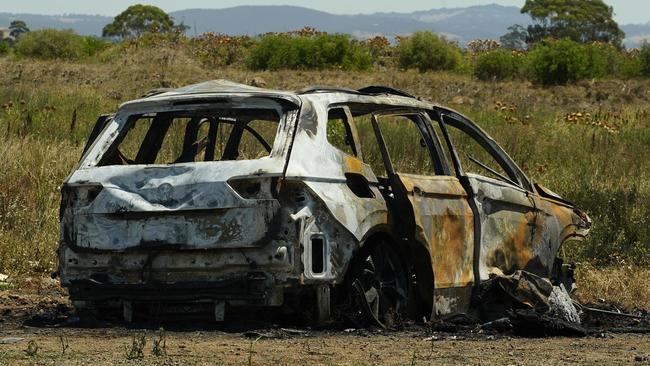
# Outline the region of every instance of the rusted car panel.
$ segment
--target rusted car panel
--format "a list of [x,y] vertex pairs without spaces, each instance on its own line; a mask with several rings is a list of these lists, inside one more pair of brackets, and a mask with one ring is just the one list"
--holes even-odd
[[[387,87],[370,87],[357,91],[332,88],[314,88],[296,92],[266,90],[224,81],[213,81],[157,94],[122,105],[115,115],[100,118],[78,165],[62,187],[60,256],[60,279],[77,305],[118,304],[130,316],[133,303],[162,302],[184,303],[213,302],[217,319],[223,316],[224,305],[287,305],[295,298],[313,298],[318,320],[325,320],[335,306],[385,326],[395,311],[420,318],[476,310],[478,285],[495,275],[510,275],[521,269],[560,282],[556,255],[564,240],[586,237],[590,223],[588,216],[547,189],[533,184],[487,134],[462,115]],[[400,116],[416,125],[422,139],[412,142],[430,152],[435,173],[427,174],[397,171],[385,145],[390,133],[376,122],[384,116]],[[456,151],[458,147],[445,131],[453,126],[477,141],[502,165],[508,176],[497,179],[465,172]],[[333,144],[328,135],[331,114],[344,121],[345,152]],[[378,144],[385,173],[380,173],[365,148],[368,143]],[[252,126],[258,119],[271,141]],[[355,121],[371,121],[362,134]],[[445,136],[437,136],[433,127],[441,128]],[[442,155],[443,146],[451,150],[451,156]],[[262,151],[248,150],[253,144]]]
[[474,283],[474,216],[468,201],[468,196],[456,177],[442,176],[429,177],[400,174],[400,178],[406,188],[413,206],[417,232],[416,236],[420,242],[426,245],[430,254],[435,288],[434,293],[435,313],[439,315],[455,312],[468,312],[472,287]]
[[527,268],[533,257],[532,237],[536,219],[536,214],[533,204],[526,191],[519,189],[507,183],[484,177],[469,175],[470,184],[474,190],[473,194],[481,213],[481,234],[480,279],[485,280],[492,274],[513,273],[514,270]]

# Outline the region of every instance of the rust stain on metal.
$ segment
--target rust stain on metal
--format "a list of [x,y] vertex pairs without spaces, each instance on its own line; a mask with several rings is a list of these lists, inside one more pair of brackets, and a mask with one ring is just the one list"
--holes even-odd
[[346,171],[356,173],[363,173],[363,162],[360,160],[354,157],[347,155],[343,157],[345,162]]

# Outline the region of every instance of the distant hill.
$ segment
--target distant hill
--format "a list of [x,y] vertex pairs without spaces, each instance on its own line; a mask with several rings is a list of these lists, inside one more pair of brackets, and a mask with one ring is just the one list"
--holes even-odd
[[427,24],[413,21],[413,19],[402,17],[375,14],[371,15],[337,15],[301,7],[289,6],[241,6],[225,9],[191,9],[170,13],[177,22],[182,22],[191,27],[189,34],[207,32],[220,32],[232,34],[242,34],[255,35],[268,32],[280,32],[298,29],[304,26],[310,26],[323,31],[347,33],[359,35],[382,34],[400,34],[409,33],[419,29],[428,28]]
[[650,42],[650,22],[645,24],[641,24],[625,25],[621,26],[622,30],[626,33],[626,46],[631,47],[639,47],[645,42]]
[[519,7],[493,5],[474,6],[462,8],[449,8],[435,9],[404,14],[392,13],[384,14],[406,19],[412,22],[417,21],[419,25],[424,25],[427,29],[431,29],[443,34],[452,39],[465,43],[474,39],[497,39],[507,32],[507,28],[514,24],[527,25],[531,22],[529,15],[521,14]]
[[112,21],[112,17],[93,15],[73,14],[55,15],[22,14],[4,13],[0,13],[0,27],[8,27],[11,21],[19,19],[25,21],[28,27],[33,30],[45,28],[68,29],[74,29],[78,34],[89,35],[101,35],[101,31],[104,26]]
[[[380,34],[391,38],[397,35],[406,35],[416,30],[429,29],[464,44],[473,39],[498,39],[513,24],[527,25],[530,21],[529,17],[520,13],[519,8],[493,4],[460,8],[447,8],[407,13],[384,13],[345,15],[338,15],[297,6],[243,6],[221,9],[189,9],[170,13],[177,22],[182,22],[190,27],[189,35],[199,34],[207,31],[234,34],[255,35],[268,32],[281,32],[309,26],[328,32],[348,33],[360,38],[365,38]],[[81,34],[92,35],[100,35],[104,25],[112,21],[112,17],[75,14],[69,14],[52,16],[46,15],[0,13],[0,27],[8,26],[11,21],[17,19],[24,20],[31,29],[50,28],[71,28]],[[645,39],[650,39],[650,23],[638,25],[622,25],[627,35],[626,44],[631,47],[639,46]]]

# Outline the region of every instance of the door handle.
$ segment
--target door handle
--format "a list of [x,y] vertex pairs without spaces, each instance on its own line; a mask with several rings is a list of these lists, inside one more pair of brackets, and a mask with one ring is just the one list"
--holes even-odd
[[422,196],[424,195],[423,192],[418,186],[414,186],[413,189],[414,194],[417,195]]

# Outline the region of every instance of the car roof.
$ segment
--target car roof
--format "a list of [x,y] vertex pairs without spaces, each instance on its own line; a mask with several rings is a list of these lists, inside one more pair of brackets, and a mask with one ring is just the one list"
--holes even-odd
[[223,79],[217,79],[190,85],[174,89],[159,89],[148,92],[146,96],[152,96],[164,94],[170,95],[187,94],[222,93],[237,93],[241,92],[252,93],[291,94],[298,95],[303,94],[326,93],[345,93],[361,95],[375,95],[386,94],[397,95],[410,98],[418,98],[401,90],[385,86],[368,86],[357,90],[339,87],[314,85],[299,90],[294,92],[274,89],[267,89],[244,84],[238,83]]
[[337,95],[339,100],[348,96],[354,101],[371,103],[376,102],[383,104],[391,104],[407,106],[417,106],[423,108],[430,108],[436,106],[401,90],[385,86],[368,86],[357,90],[330,86],[311,86],[295,91],[282,90],[262,88],[222,79],[218,79],[185,86],[178,88],[171,88],[155,89],[148,92],[141,98],[121,104],[120,109],[127,109],[143,107],[147,105],[190,99],[196,99],[227,94],[232,95],[275,98],[287,100],[296,105],[301,105],[301,96],[320,95]]

